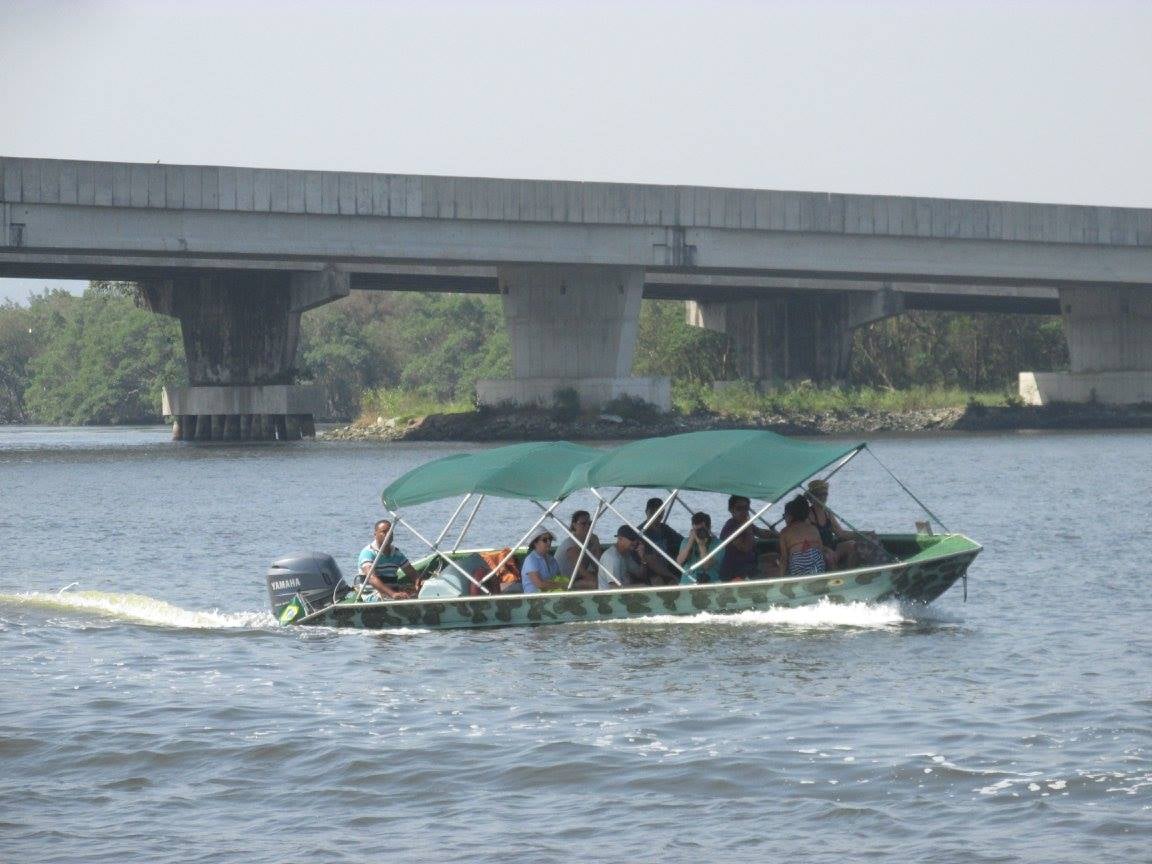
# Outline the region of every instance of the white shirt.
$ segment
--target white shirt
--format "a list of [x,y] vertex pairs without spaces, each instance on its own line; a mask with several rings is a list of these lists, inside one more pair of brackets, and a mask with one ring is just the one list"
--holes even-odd
[[608,577],[608,571],[624,586],[632,585],[632,576],[640,571],[640,565],[630,553],[621,554],[614,544],[602,553],[600,560],[600,566],[597,576],[598,588],[602,590],[619,587]]

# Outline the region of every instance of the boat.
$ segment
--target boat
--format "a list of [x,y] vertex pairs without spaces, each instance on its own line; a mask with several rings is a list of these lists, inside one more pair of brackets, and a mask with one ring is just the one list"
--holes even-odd
[[[951,532],[897,479],[896,483],[931,517],[917,524],[916,533],[868,535],[878,548],[869,566],[802,576],[783,576],[771,571],[743,581],[719,582],[696,581],[705,560],[685,570],[657,549],[681,575],[681,584],[658,586],[615,585],[605,590],[554,590],[529,594],[501,592],[500,573],[527,553],[526,542],[545,528],[556,536],[572,535],[557,508],[573,494],[584,491],[595,497],[593,528],[609,518],[642,533],[648,524],[632,525],[614,504],[627,489],[663,490],[667,495],[657,515],[683,503],[685,494],[704,492],[743,495],[756,502],[749,520],[769,527],[767,512],[821,474],[826,480],[867,449],[867,444],[802,442],[762,430],[722,430],[643,439],[605,450],[563,442],[530,442],[438,459],[412,470],[388,485],[380,495],[393,533],[399,526],[428,547],[428,555],[411,562],[424,581],[416,598],[380,600],[358,577],[349,584],[330,554],[311,552],[287,556],[274,562],[266,577],[273,614],[286,626],[318,626],[375,630],[476,628],[592,622],[671,615],[726,614],[821,603],[932,602],[963,578],[982,547],[963,534]],[[537,518],[508,546],[462,547],[479,508],[492,496],[530,504]],[[464,496],[438,535],[431,540],[404,516],[411,507]],[[759,539],[759,552],[771,556],[775,539]]]

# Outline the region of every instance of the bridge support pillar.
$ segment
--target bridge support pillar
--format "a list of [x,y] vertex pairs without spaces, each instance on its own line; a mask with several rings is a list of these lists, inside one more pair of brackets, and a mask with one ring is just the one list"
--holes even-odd
[[878,291],[835,292],[831,291],[783,292],[748,300],[717,302],[688,302],[687,323],[728,334],[732,341],[737,371],[741,379],[760,385],[783,381],[810,380],[818,382],[841,380],[847,376],[851,357],[852,329],[903,312],[902,296],[886,288]]
[[1109,404],[1129,404],[1152,403],[1152,287],[1106,287],[1060,288],[1060,301],[1069,351],[1070,372],[1020,372],[1019,393],[1026,404],[1041,405],[1053,402],[1097,402]]
[[324,412],[327,399],[322,387],[293,385],[300,316],[306,310],[346,295],[350,287],[347,274],[327,270],[307,273],[225,271],[143,283],[144,295],[151,310],[180,319],[190,387],[165,388],[163,412],[174,419],[174,438],[189,440],[233,440],[284,439],[314,432],[314,416]]
[[482,404],[553,405],[558,389],[574,389],[583,407],[595,408],[619,396],[634,396],[668,411],[671,403],[669,378],[640,378],[631,376],[644,278],[643,268],[551,265],[519,265],[499,267],[498,281],[511,342],[512,378],[477,381],[477,403]]

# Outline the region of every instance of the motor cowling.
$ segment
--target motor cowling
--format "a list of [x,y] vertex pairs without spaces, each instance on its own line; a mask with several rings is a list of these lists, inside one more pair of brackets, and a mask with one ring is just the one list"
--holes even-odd
[[332,556],[318,552],[293,554],[274,561],[267,574],[267,585],[273,614],[279,618],[283,609],[298,595],[303,599],[306,612],[327,606],[339,600],[352,590],[344,580],[340,570]]

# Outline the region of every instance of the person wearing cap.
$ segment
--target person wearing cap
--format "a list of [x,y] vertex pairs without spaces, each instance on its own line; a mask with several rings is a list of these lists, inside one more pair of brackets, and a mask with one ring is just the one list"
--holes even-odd
[[554,582],[561,574],[559,563],[550,551],[554,538],[550,531],[542,530],[531,540],[529,552],[525,558],[521,568],[523,593],[528,594],[560,589],[564,587]]
[[[623,525],[616,532],[615,544],[604,551],[601,556],[597,577],[597,587],[602,590],[629,586],[642,567],[633,554],[640,545],[640,535],[628,525]],[[615,577],[615,583],[611,577]]]

